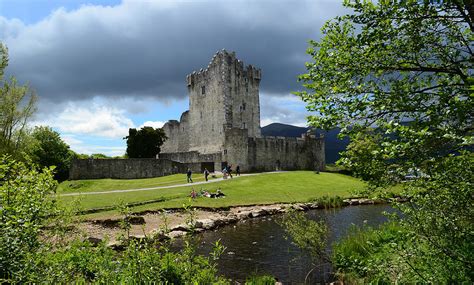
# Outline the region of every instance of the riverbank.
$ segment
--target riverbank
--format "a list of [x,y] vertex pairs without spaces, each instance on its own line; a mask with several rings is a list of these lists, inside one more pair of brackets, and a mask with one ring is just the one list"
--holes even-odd
[[[334,207],[341,207],[355,205],[369,205],[386,203],[389,201],[361,198],[343,199],[338,197],[334,198],[328,198],[317,201],[304,203],[261,205],[231,207],[226,209],[201,209],[185,210],[181,209],[154,211],[148,211],[131,215],[127,220],[129,227],[128,234],[130,239],[142,239],[146,238],[157,239],[168,239],[215,229],[225,225],[233,224],[254,218],[269,216],[277,214],[286,213],[290,211],[303,211],[315,209],[324,209]],[[80,231],[87,234],[87,238],[95,243],[106,239],[111,247],[120,247],[120,237],[124,236],[124,231],[121,226],[123,219],[114,218],[116,219],[98,219],[82,222],[78,227]]]

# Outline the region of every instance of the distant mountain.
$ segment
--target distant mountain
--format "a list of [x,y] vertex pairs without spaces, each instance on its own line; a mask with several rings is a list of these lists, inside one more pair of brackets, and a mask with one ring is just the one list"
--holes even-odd
[[[325,138],[326,163],[335,163],[340,157],[339,152],[344,151],[349,143],[349,139],[345,138],[342,140],[338,139],[337,136],[341,130],[338,128],[331,130],[327,131],[321,130],[316,130],[316,134],[323,134]],[[261,128],[262,136],[274,136],[295,137],[299,137],[310,129],[306,127],[299,127],[291,125],[278,123],[273,123]]]
[[291,125],[278,123],[273,123],[271,124],[261,128],[261,132],[263,136],[274,136],[295,137],[299,137],[308,130],[310,129],[306,127],[299,127]]

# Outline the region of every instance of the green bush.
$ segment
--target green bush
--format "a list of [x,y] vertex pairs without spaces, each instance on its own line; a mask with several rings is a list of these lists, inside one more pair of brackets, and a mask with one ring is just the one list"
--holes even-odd
[[48,284],[63,283],[108,283],[133,284],[142,283],[189,284],[227,284],[226,280],[218,276],[215,261],[224,249],[217,241],[212,259],[195,254],[195,247],[187,243],[184,249],[179,253],[170,252],[168,244],[157,244],[150,240],[140,241],[129,240],[124,251],[120,252],[114,251],[103,242],[96,246],[86,241],[67,239],[68,220],[55,204],[54,195],[57,184],[50,169],[38,170],[4,156],[0,162],[0,230],[0,283],[44,283]]
[[385,265],[392,259],[394,243],[399,240],[402,234],[401,227],[395,223],[387,223],[376,229],[365,226],[361,228],[354,226],[350,229],[348,236],[333,246],[332,260],[335,268],[336,268],[341,279],[350,279],[347,281],[355,282],[357,280],[362,283],[371,282],[385,283],[389,281],[387,273],[383,270]]
[[246,279],[245,284],[248,285],[274,285],[276,281],[276,280],[273,276],[267,275],[260,276],[256,275],[252,275]]
[[49,223],[49,218],[56,212],[56,206],[52,196],[58,183],[53,179],[51,168],[40,171],[33,167],[29,168],[23,163],[14,161],[8,156],[3,156],[0,160],[0,227],[1,231],[0,240],[0,280],[7,280],[13,278],[22,281],[22,276],[26,274],[25,270],[28,263],[34,262],[31,259],[36,251],[42,246],[40,235],[41,228],[45,226]]
[[343,205],[343,198],[342,198],[339,196],[330,196],[327,195],[320,197],[313,200],[312,201],[325,208],[335,208],[342,207]]

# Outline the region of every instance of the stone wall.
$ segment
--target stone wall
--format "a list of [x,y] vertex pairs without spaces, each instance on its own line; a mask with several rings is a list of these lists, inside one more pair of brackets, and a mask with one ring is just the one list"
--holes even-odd
[[325,166],[324,145],[324,138],[308,137],[302,138],[274,137],[252,138],[248,138],[248,163],[251,167],[250,171],[263,171],[286,170],[298,170],[302,169],[309,170],[324,170]]
[[88,179],[97,179],[106,178],[125,179],[148,178],[157,177],[179,173],[185,173],[188,166],[185,164],[165,159],[143,158],[139,158],[135,159],[81,159],[73,160],[70,169],[69,179],[73,180]]
[[159,159],[165,159],[174,161],[179,162],[186,165],[194,172],[202,172],[204,165],[209,165],[209,163],[213,163],[213,166],[207,167],[209,171],[213,172],[214,170],[218,171],[221,170],[221,165],[222,157],[221,153],[203,154],[198,153],[200,152],[194,151],[189,152],[164,153],[159,154]]
[[226,142],[223,156],[223,160],[234,166],[240,165],[242,171],[265,171],[306,169],[307,170],[323,170],[325,166],[324,145],[324,138],[320,138],[305,135],[301,138],[285,137],[264,137],[258,138],[248,137],[247,130],[237,129],[231,129],[226,132]]

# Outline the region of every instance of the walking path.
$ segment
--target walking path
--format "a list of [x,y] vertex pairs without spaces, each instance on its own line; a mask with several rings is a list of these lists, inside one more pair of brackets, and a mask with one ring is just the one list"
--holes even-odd
[[59,194],[59,196],[76,196],[89,195],[108,194],[143,191],[149,191],[153,190],[162,189],[176,188],[186,186],[191,186],[212,183],[234,179],[245,176],[253,176],[257,175],[277,173],[281,173],[283,171],[276,171],[274,172],[257,173],[245,174],[241,174],[241,176],[233,176],[233,178],[226,178],[228,179],[219,178],[211,180],[192,183],[188,183],[175,185],[166,186],[162,186],[146,188],[129,189],[121,190],[98,191],[96,192],[80,192],[63,194]]

